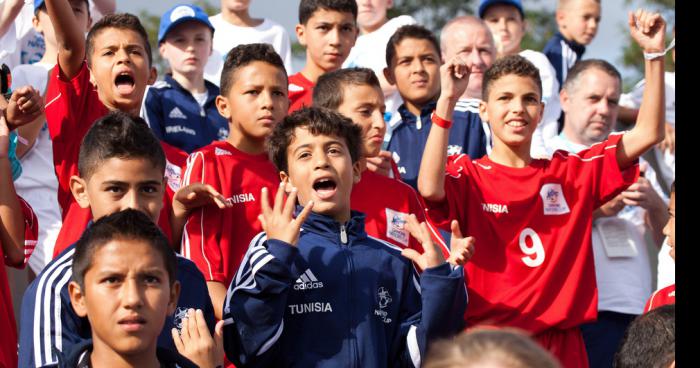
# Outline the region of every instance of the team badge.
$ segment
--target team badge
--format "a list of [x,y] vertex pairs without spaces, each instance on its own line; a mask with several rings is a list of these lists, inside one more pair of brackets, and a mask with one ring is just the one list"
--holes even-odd
[[171,163],[166,161],[166,165],[165,174],[167,181],[168,186],[175,192],[179,191],[180,186],[181,174],[181,168]]
[[388,317],[388,313],[385,309],[393,300],[390,295],[386,288],[380,287],[377,291],[377,300],[379,309],[375,309],[374,314],[379,317],[380,317],[383,322],[388,324],[392,322],[392,319]]
[[564,196],[562,188],[560,184],[551,183],[543,185],[540,191],[540,195],[542,199],[544,212],[545,215],[559,215],[571,212]]
[[183,320],[187,318],[188,308],[177,307],[175,312],[173,315],[173,323],[175,327],[178,331],[181,331],[183,326]]
[[462,153],[462,146],[456,145],[448,145],[447,150],[447,154],[448,156],[453,155],[457,155]]
[[408,246],[409,242],[409,233],[406,227],[407,222],[408,214],[392,210],[393,209],[386,208],[387,228],[386,237],[406,246]]

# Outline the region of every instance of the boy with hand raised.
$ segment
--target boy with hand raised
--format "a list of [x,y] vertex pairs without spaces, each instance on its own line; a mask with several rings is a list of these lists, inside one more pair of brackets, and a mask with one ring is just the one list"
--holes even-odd
[[[346,365],[369,366],[418,366],[430,340],[455,333],[462,328],[459,315],[466,305],[461,266],[452,268],[445,260],[439,247],[433,244],[427,226],[411,215],[408,220],[410,232],[422,243],[425,252],[421,254],[413,249],[402,249],[367,236],[364,230],[364,215],[351,210],[350,198],[353,185],[360,179],[361,129],[343,116],[326,109],[312,107],[296,111],[275,128],[268,141],[269,155],[278,167],[281,180],[273,205],[269,204],[267,188],[263,189],[260,219],[265,230],[252,240],[244,261],[228,291],[224,307],[224,340],[227,357],[239,366],[331,366]],[[464,264],[469,257],[469,239],[458,239],[454,251],[460,255],[458,264]],[[411,261],[423,270],[419,282]],[[285,190],[290,194],[285,202]]]
[[306,64],[301,72],[289,76],[289,114],[303,106],[311,106],[313,89],[319,77],[326,72],[340,69],[354,45],[358,35],[356,20],[358,12],[355,0],[302,0],[299,4],[299,23],[295,28],[300,44],[306,47]]
[[[490,155],[475,160],[463,155],[448,158],[445,151],[449,135],[449,124],[432,126],[419,176],[419,191],[426,201],[429,217],[445,229],[453,218],[460,221],[462,232],[467,232],[488,246],[480,249],[465,268],[469,278],[470,307],[464,317],[467,325],[490,324],[526,329],[567,367],[588,367],[588,362],[579,324],[596,319],[596,286],[591,243],[592,212],[637,181],[639,170],[636,158],[663,139],[663,57],[646,61],[645,72],[649,86],[645,91],[642,109],[634,129],[624,134],[611,135],[609,139],[576,154],[556,150],[551,160],[534,159],[529,155],[532,136],[542,116],[541,87],[538,69],[521,56],[509,56],[499,60],[485,74],[480,115],[491,125],[495,145]],[[665,22],[659,15],[639,10],[629,16],[629,28],[633,38],[647,53],[663,51]]]

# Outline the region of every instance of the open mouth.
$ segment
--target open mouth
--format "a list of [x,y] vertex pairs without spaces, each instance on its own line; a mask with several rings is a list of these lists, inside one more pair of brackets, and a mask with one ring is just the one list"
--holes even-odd
[[127,73],[120,73],[115,79],[115,86],[117,87],[117,91],[121,94],[125,95],[129,94],[134,90],[135,82],[134,77]]
[[335,194],[337,187],[336,183],[334,180],[327,178],[323,178],[315,181],[312,187],[317,194],[319,198],[323,199],[327,199],[331,197]]
[[515,128],[519,128],[524,127],[529,124],[523,120],[510,120],[512,121],[508,121],[507,124],[510,127]]

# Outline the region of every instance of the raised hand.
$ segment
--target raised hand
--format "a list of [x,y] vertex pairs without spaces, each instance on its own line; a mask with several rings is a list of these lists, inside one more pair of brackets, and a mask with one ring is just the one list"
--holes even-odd
[[659,13],[652,12],[638,8],[634,13],[630,12],[628,18],[628,24],[630,29],[630,33],[633,38],[645,52],[663,52],[665,49],[665,39],[666,23]]
[[261,198],[261,213],[258,217],[266,234],[268,239],[274,239],[283,241],[296,247],[301,226],[308,216],[313,206],[313,201],[309,201],[296,218],[293,217],[295,207],[297,199],[297,188],[293,187],[289,192],[286,203],[284,197],[287,180],[286,179],[281,182],[277,191],[273,208],[269,204],[267,187],[262,189]]
[[463,265],[470,260],[474,253],[475,247],[475,239],[472,237],[463,237],[457,220],[453,220],[451,223],[451,230],[452,234],[450,244],[450,255],[447,261],[453,265]]
[[392,158],[391,156],[391,152],[382,150],[376,157],[367,157],[367,169],[371,171],[390,178],[392,170],[391,163]]
[[208,368],[223,367],[224,359],[223,330],[224,321],[221,320],[216,323],[214,336],[212,337],[208,329],[202,310],[189,309],[186,317],[182,321],[182,327],[180,332],[174,328],[171,331],[172,337],[178,351],[181,355],[187,358],[201,368]]
[[440,68],[441,86],[441,95],[451,100],[457,100],[465,91],[468,85],[470,70],[470,65],[458,55],[445,62]]
[[6,114],[8,125],[11,129],[33,122],[42,114],[44,105],[42,97],[37,90],[30,86],[25,86],[14,90],[9,101],[7,101]]
[[595,210],[593,215],[594,219],[600,217],[607,217],[616,216],[625,206],[622,194],[618,194],[616,197],[607,202],[597,209]]
[[402,255],[407,258],[413,261],[417,266],[423,270],[442,265],[446,261],[440,248],[432,240],[429,230],[425,222],[419,223],[415,215],[411,213],[408,218],[407,227],[410,234],[420,242],[424,250],[424,254],[421,254],[414,249],[406,248],[402,250]]

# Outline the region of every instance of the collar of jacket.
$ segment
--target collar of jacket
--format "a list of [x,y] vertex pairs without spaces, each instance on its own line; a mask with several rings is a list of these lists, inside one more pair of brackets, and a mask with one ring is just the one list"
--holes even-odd
[[[347,245],[352,244],[354,240],[359,240],[367,238],[365,230],[365,214],[358,211],[351,211],[351,216],[350,220],[343,224],[340,223],[331,217],[317,213],[311,212],[302,226],[303,231],[307,231],[337,241],[341,233],[341,227],[344,226],[348,239]],[[297,205],[295,211],[295,215],[299,214],[303,208]]]

